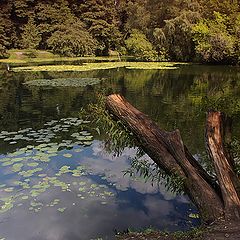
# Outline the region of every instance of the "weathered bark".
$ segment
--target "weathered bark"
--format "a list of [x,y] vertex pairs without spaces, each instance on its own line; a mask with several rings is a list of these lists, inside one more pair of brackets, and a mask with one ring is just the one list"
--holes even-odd
[[185,153],[188,160],[195,169],[197,171],[198,171],[201,176],[213,187],[218,194],[220,197],[221,195],[221,191],[219,186],[215,179],[208,174],[203,168],[200,164],[200,163],[196,161],[196,160],[189,151],[185,145]]
[[187,193],[196,205],[205,221],[214,221],[223,216],[224,211],[222,199],[217,189],[216,184],[213,183],[211,178],[198,163],[183,144],[179,131],[167,132],[162,130],[148,117],[129,104],[124,98],[119,95],[114,94],[107,97],[106,102],[106,107],[116,118],[120,119],[127,128],[132,132],[138,140],[141,146],[159,167],[163,169],[170,174],[177,174],[184,179],[185,189]]
[[159,130],[156,124],[152,121],[145,115],[132,106],[119,95],[115,95],[108,96],[106,104],[108,109],[119,119],[124,122],[135,135],[138,140],[145,151],[166,173],[173,174],[178,174],[179,176],[186,177],[180,166],[178,165],[173,157],[165,147],[166,143],[161,140],[168,134],[163,131],[157,131]]
[[238,179],[237,179],[233,169],[232,163],[228,158],[229,154],[226,154],[223,141],[223,115],[219,112],[212,112],[212,111],[208,113],[206,129],[207,146],[210,154],[213,160],[214,166],[220,186],[224,203],[225,211],[226,218],[232,218],[240,219],[240,201],[238,191]]

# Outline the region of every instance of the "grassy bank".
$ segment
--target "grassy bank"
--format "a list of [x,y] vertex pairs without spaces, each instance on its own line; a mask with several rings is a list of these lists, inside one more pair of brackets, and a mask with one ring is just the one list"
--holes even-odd
[[64,61],[72,61],[85,60],[92,61],[96,60],[101,61],[116,61],[120,59],[116,56],[102,57],[89,56],[83,57],[62,57],[58,55],[54,55],[53,53],[47,51],[33,50],[17,50],[13,49],[15,50],[9,50],[8,53],[10,54],[9,58],[5,59],[0,59],[0,63],[18,64],[31,63],[41,63],[45,62]]
[[182,232],[180,231],[172,233],[166,232],[162,232],[155,230],[151,229],[147,229],[143,231],[139,232],[130,232],[123,234],[118,234],[116,237],[117,240],[173,240],[240,240],[240,234],[239,221],[228,221],[220,220],[220,221],[211,225],[199,227],[186,232]]
[[123,234],[116,236],[116,239],[119,240],[133,240],[131,239],[138,240],[201,240],[206,239],[202,236],[204,236],[204,231],[201,229],[197,229],[187,232],[177,232],[173,233],[154,231],[156,230],[149,230],[149,229],[142,232],[132,232],[127,234]]

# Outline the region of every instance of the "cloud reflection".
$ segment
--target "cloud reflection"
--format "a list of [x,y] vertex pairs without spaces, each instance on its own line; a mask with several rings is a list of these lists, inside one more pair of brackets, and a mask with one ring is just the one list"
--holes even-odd
[[[143,227],[154,226],[162,229],[177,230],[182,221],[183,209],[187,210],[189,208],[187,199],[183,196],[177,197],[173,194],[167,192],[163,185],[160,187],[132,179],[128,177],[123,177],[123,171],[129,167],[129,157],[135,154],[135,149],[125,149],[123,153],[120,157],[114,157],[104,151],[100,141],[94,141],[92,146],[85,149],[75,157],[80,159],[80,163],[91,167],[92,172],[90,176],[82,176],[78,178],[74,178],[71,174],[65,176],[65,182],[82,181],[88,182],[88,185],[95,184],[103,184],[99,181],[105,181],[108,187],[107,191],[111,191],[115,195],[104,200],[95,195],[93,196],[87,196],[83,199],[77,196],[77,189],[72,188],[72,192],[62,192],[58,187],[49,189],[44,193],[39,196],[37,200],[43,203],[45,207],[38,213],[28,211],[29,204],[25,201],[22,206],[16,207],[1,216],[0,232],[0,236],[10,240],[87,240],[102,237],[106,239],[114,239],[114,230],[121,231],[126,230],[128,227],[138,229]],[[60,199],[59,205],[52,207],[46,207],[46,204],[55,199]],[[56,210],[60,207],[66,207],[66,210],[62,213]],[[106,180],[104,180],[98,177],[106,175]]]

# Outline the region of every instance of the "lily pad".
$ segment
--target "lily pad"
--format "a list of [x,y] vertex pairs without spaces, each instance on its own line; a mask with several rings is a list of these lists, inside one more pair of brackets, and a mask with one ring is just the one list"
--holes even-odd
[[58,208],[57,210],[62,213],[67,209],[64,207],[62,208]]
[[12,187],[8,187],[10,188],[5,188],[4,191],[7,192],[13,192],[14,190],[14,188]]
[[[38,66],[16,67],[12,69],[12,70],[16,72],[27,71],[59,71],[57,72],[64,71],[88,71],[106,69],[121,68],[125,67],[131,69],[177,69],[178,67],[181,63],[157,62],[104,62],[100,63],[85,63],[82,65],[46,65]],[[52,79],[48,81],[52,81],[54,79]]]
[[13,162],[11,161],[7,161],[3,163],[2,162],[2,166],[8,166],[13,165]]
[[35,167],[39,165],[37,162],[33,162],[31,163],[27,163],[27,166],[31,167]]
[[26,196],[22,196],[23,201],[24,200],[26,200],[30,197]]
[[72,154],[66,153],[68,154],[64,154],[62,155],[66,158],[71,158],[72,156]]
[[31,177],[34,173],[42,171],[42,168],[36,168],[31,170],[19,172],[19,175],[22,175],[24,177]]
[[200,218],[199,215],[199,214],[194,213],[190,213],[189,216],[189,218],[196,219]]

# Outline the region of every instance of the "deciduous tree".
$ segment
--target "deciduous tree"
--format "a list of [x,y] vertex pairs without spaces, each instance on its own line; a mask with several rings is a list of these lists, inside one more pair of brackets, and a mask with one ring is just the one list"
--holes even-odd
[[64,23],[57,26],[56,27],[55,31],[47,41],[48,47],[48,48],[52,49],[53,52],[62,56],[81,56],[94,54],[97,44],[97,43],[89,33],[84,27],[84,25],[80,20],[76,19],[74,21],[70,20]]

